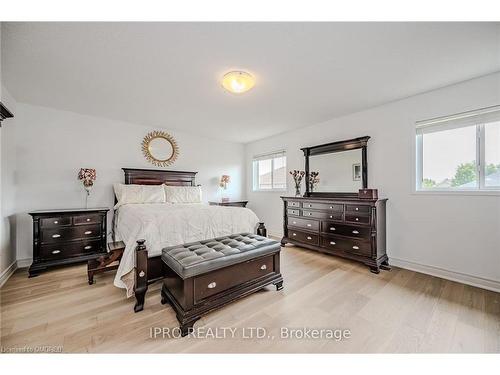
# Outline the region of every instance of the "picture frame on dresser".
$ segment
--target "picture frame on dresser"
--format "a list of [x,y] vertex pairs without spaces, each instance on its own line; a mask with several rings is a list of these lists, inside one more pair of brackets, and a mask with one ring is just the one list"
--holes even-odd
[[[381,269],[390,270],[386,246],[386,205],[387,199],[369,198],[360,198],[357,191],[327,192],[329,191],[314,192],[309,190],[309,184],[306,183],[306,191],[303,197],[282,196],[283,206],[283,237],[281,241],[282,246],[290,243],[300,247],[342,257],[361,262],[370,268],[371,272],[378,274]],[[367,189],[368,185],[367,143],[370,137],[366,136],[358,138],[303,148],[305,163],[306,181],[309,179],[310,156],[361,149],[361,189]],[[342,159],[332,158],[330,163],[323,164],[330,170],[330,164]],[[352,168],[352,164],[346,164],[345,168]]]

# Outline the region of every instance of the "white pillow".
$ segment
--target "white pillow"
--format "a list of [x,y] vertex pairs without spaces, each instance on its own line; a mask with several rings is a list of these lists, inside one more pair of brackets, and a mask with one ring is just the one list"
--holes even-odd
[[166,198],[166,202],[173,203],[202,203],[202,193],[201,186],[170,186],[164,185],[165,192]]
[[115,209],[122,205],[127,204],[156,203],[165,203],[165,191],[162,185],[154,185],[114,184],[114,189],[117,200],[117,204],[115,205]]

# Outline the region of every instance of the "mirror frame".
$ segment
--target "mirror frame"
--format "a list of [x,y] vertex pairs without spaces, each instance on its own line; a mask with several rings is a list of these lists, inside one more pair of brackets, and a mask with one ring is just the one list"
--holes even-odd
[[[152,131],[145,136],[142,143],[142,151],[146,159],[154,165],[160,167],[168,166],[172,164],[177,158],[179,153],[179,149],[177,143],[173,137],[169,134],[163,131]],[[163,139],[170,143],[172,149],[172,153],[168,159],[163,160],[155,158],[150,151],[150,144],[153,140],[159,138]]]
[[359,197],[357,192],[349,193],[351,192],[310,192],[308,183],[309,177],[309,157],[311,156],[332,153],[357,149],[362,149],[362,188],[367,188],[368,184],[367,146],[367,143],[370,138],[369,136],[366,136],[357,138],[329,143],[310,147],[301,148],[304,154],[305,160],[305,180],[306,190],[303,197],[334,197],[355,198]]

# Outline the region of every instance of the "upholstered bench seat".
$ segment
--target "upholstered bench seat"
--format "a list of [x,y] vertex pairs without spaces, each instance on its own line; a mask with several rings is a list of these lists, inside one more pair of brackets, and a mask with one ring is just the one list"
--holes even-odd
[[161,293],[162,297],[162,304],[169,303],[174,309],[178,318],[182,335],[187,335],[192,328],[195,321],[205,314],[215,309],[261,289],[271,284],[275,285],[278,291],[282,289],[283,279],[280,272],[280,253],[281,247],[279,242],[265,237],[249,233],[241,233],[223,237],[192,243],[169,247],[162,250],[162,260],[169,269],[164,279]]
[[183,279],[191,277],[261,256],[273,253],[280,250],[280,242],[254,234],[248,233],[242,233],[219,238],[164,248],[162,254],[162,261]]

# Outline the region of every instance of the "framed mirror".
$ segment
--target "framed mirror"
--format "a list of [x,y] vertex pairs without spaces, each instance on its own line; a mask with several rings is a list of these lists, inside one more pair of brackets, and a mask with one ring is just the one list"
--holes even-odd
[[146,135],[142,143],[142,151],[147,160],[153,164],[160,167],[171,165],[178,157],[178,147],[174,138],[168,133],[161,131],[153,131]]
[[367,143],[370,137],[366,136],[358,138],[303,148],[301,149],[304,153],[305,161],[305,172],[306,190],[304,196],[336,196],[353,197],[358,195],[358,189],[367,188],[368,184]]

